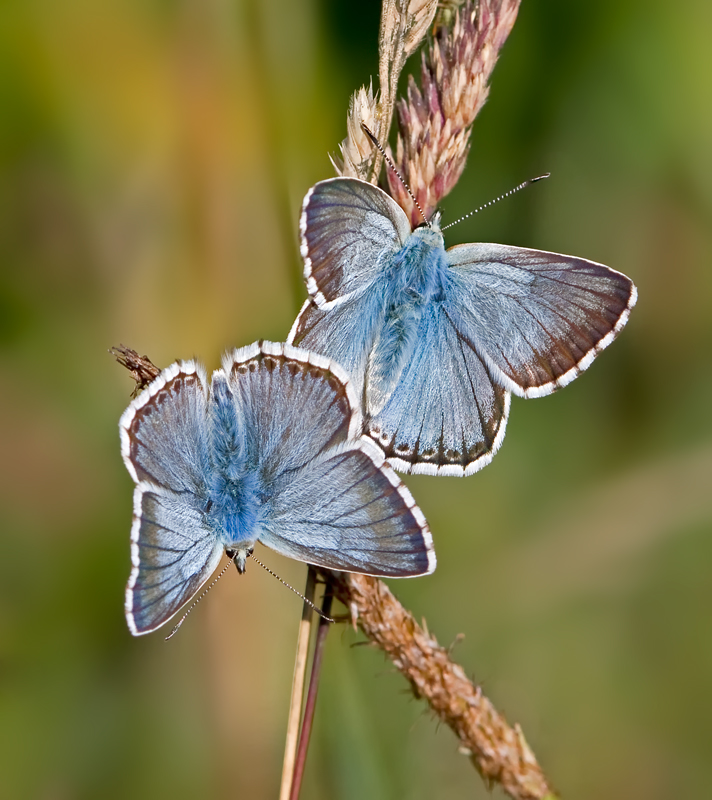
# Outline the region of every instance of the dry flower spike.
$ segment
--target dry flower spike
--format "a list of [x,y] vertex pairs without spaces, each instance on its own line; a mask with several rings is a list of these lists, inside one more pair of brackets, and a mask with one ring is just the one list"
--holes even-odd
[[354,177],[377,184],[383,157],[372,145],[361,129],[362,122],[382,141],[386,142],[391,125],[399,77],[406,60],[421,43],[434,19],[438,6],[437,0],[383,0],[379,40],[379,70],[380,92],[378,98],[374,97],[372,84],[367,91],[365,86],[355,92],[350,101],[347,119],[347,136],[340,145],[342,159],[331,159],[338,174],[345,177]]
[[373,171],[375,151],[372,143],[361,127],[363,123],[371,130],[378,130],[379,120],[378,105],[371,84],[367,90],[365,86],[356,91],[350,100],[347,118],[347,136],[340,145],[341,158],[330,158],[336,171],[340,176],[358,178],[365,181],[370,181]]
[[135,397],[159,375],[160,371],[151,361],[147,356],[141,356],[135,351],[123,345],[114,346],[108,351],[113,355],[120,364],[129,370],[136,383],[131,396]]
[[[422,57],[420,90],[410,75],[407,98],[397,101],[398,133],[395,162],[428,217],[435,211],[441,199],[452,190],[463,171],[468,153],[472,123],[486,100],[489,91],[488,82],[497,60],[499,52],[513,26],[519,7],[519,0],[481,0],[478,4],[469,1],[457,11],[452,28],[442,27],[437,29],[435,38]],[[419,214],[407,192],[390,170],[387,175],[390,193],[404,209],[414,225],[420,222]]]

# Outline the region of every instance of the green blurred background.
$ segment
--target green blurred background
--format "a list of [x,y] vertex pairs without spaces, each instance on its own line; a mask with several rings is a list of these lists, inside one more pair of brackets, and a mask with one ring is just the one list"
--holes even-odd
[[[122,614],[133,486],[119,458],[117,423],[133,384],[106,349],[122,341],[162,365],[193,355],[215,368],[222,350],[261,338],[283,340],[304,297],[296,235],[300,199],[312,183],[333,174],[327,156],[344,136],[348,95],[375,72],[379,3],[321,0],[3,0],[0,26],[0,798],[271,798],[277,793],[300,602],[257,567],[221,582],[174,639],[129,637]],[[448,242],[498,241],[578,254],[623,270],[639,284],[639,302],[621,339],[582,377],[558,395],[535,401],[514,400],[505,445],[490,467],[470,479],[407,479],[434,531],[440,567],[429,578],[390,584],[445,645],[466,634],[453,652],[512,722],[517,721],[561,794],[583,799],[707,797],[712,779],[712,425],[710,416],[712,328],[712,6],[708,1],[526,0],[494,74],[490,99],[476,123],[468,169],[444,206],[446,222],[544,170],[554,177],[450,231]],[[342,626],[331,633],[303,797],[307,799],[490,797],[449,730],[439,727],[378,652],[352,645],[360,638]],[[262,551],[272,568],[301,587],[306,568]]]

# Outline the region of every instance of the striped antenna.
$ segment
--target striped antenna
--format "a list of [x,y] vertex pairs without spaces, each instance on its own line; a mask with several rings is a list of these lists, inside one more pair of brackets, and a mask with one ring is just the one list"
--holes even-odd
[[422,217],[426,225],[430,228],[430,224],[426,218],[424,213],[421,207],[410,188],[376,137],[366,125],[362,121],[361,127],[381,153],[386,161],[398,178],[408,193]]
[[463,216],[451,223],[441,228],[442,231],[493,205],[498,202],[514,194],[531,184],[550,177],[550,173],[546,173],[546,174],[527,180],[505,193]]
[[164,638],[167,641],[174,636],[185,620],[190,613],[200,601],[225,573],[233,562],[233,558],[231,558],[218,575],[207,587],[193,603],[190,607],[184,614],[179,621],[174,627],[169,635]]
[[335,620],[325,614],[311,601],[300,592],[285,581],[258,559],[254,555],[252,552],[248,552],[248,556],[264,569],[267,572],[278,580],[297,595],[317,613],[321,617],[329,623],[335,623]]

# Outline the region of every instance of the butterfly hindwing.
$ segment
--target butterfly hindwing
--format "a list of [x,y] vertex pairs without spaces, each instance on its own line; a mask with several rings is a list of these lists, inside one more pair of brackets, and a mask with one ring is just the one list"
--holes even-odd
[[447,313],[456,329],[487,362],[496,378],[512,391],[526,397],[543,396],[568,383],[590,365],[597,354],[611,342],[623,327],[636,300],[636,288],[626,276],[598,263],[571,256],[495,244],[464,244],[447,250],[449,283],[447,294]]
[[404,577],[431,573],[435,567],[435,555],[427,523],[408,490],[387,464],[380,449],[365,437],[354,443],[348,443],[325,454],[299,473],[287,477],[274,499],[273,508],[260,541],[282,554],[323,567],[381,576]]
[[317,183],[306,195],[303,205],[300,225],[301,237],[301,253],[304,260],[304,274],[309,293],[317,305],[322,307],[341,302],[346,298],[370,285],[391,255],[403,245],[411,232],[405,212],[382,190],[366,182],[350,178],[335,178]]
[[341,304],[327,310],[320,308],[312,301],[306,301],[290,333],[288,341],[306,349],[325,354],[342,366],[349,375],[359,406],[362,400],[364,380],[370,350],[383,323],[384,311],[377,292],[371,289],[351,297]]
[[[414,352],[401,374],[395,389],[382,409],[366,421],[366,430],[384,451],[389,461],[396,469],[405,472],[446,475],[469,475],[486,465],[499,447],[504,436],[509,409],[510,393],[493,381],[486,365],[477,353],[457,332],[440,306],[434,305],[424,311],[417,334]],[[367,398],[371,389],[366,387]]]
[[131,553],[132,569],[126,592],[126,617],[132,633],[138,635],[153,631],[173,616],[200,588],[208,579],[219,562],[224,549],[205,522],[204,515],[193,498],[142,482],[136,488],[134,498],[134,519],[131,536]]

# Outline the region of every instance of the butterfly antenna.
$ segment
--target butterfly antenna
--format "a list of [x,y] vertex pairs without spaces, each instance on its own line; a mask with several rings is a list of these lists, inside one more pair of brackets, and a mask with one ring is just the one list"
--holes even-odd
[[217,576],[207,587],[192,604],[188,610],[184,614],[179,621],[174,627],[169,635],[165,637],[166,641],[173,637],[181,626],[189,614],[224,574],[229,568],[233,560],[234,559],[230,559]]
[[312,602],[300,592],[285,581],[251,553],[247,555],[251,558],[267,572],[278,580],[297,595],[315,611],[321,617],[325,620],[331,623],[335,623],[335,620],[325,614]]
[[361,127],[381,153],[386,161],[398,178],[408,193],[422,217],[426,225],[431,226],[415,196],[387,153],[376,137],[366,125],[362,121]]
[[550,173],[547,173],[540,176],[527,180],[505,193],[463,216],[451,223],[442,227],[441,230],[442,231],[493,205],[498,202],[516,193],[531,184],[550,177]]

